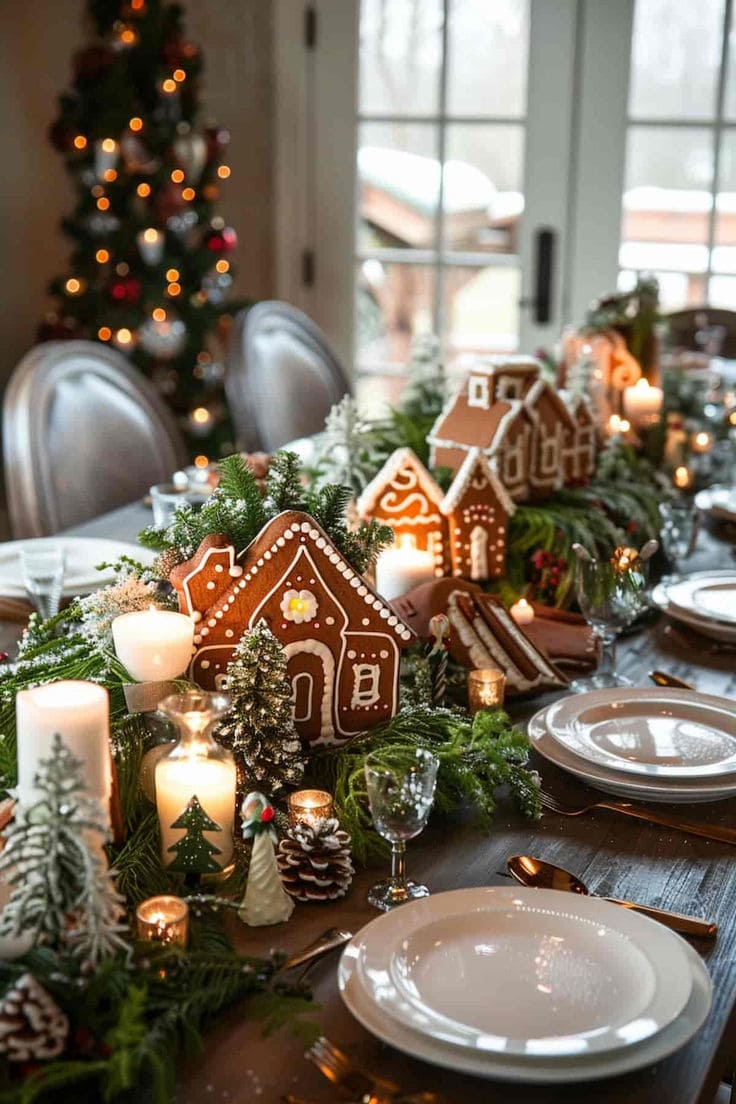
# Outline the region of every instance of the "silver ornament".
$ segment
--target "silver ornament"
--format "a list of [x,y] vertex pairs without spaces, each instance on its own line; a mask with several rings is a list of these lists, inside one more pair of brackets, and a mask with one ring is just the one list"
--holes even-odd
[[187,182],[195,187],[199,182],[207,160],[207,143],[203,136],[195,132],[178,135],[173,144],[173,151],[178,166],[184,171]]
[[142,349],[151,355],[163,360],[171,359],[179,354],[183,349],[186,342],[186,325],[179,319],[156,321],[150,318],[143,323],[138,332],[139,343]]
[[166,221],[167,229],[179,237],[182,238],[197,225],[198,221],[197,213],[193,210],[186,210],[181,213],[170,216]]

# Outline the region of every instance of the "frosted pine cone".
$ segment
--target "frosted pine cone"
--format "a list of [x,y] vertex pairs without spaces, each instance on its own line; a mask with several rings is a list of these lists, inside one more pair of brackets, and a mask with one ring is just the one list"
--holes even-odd
[[4,1054],[9,1062],[27,1062],[52,1059],[60,1055],[64,1048],[69,1030],[69,1021],[50,995],[30,973],[25,973],[6,992],[0,1005],[0,1054]]
[[326,818],[316,822],[314,826],[304,823],[292,827],[280,842],[277,855],[277,862],[283,885],[287,893],[299,901],[329,901],[337,899],[345,895],[351,883],[354,871],[351,860],[350,837],[340,826],[336,818]]

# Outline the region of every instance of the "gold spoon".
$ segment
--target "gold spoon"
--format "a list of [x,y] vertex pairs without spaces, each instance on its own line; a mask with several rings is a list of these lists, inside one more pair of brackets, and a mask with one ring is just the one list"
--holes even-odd
[[638,912],[662,923],[673,930],[686,935],[713,938],[717,935],[717,925],[701,919],[592,893],[579,878],[564,869],[531,856],[519,855],[510,857],[507,861],[508,872],[519,882],[528,887],[560,890],[596,897]]

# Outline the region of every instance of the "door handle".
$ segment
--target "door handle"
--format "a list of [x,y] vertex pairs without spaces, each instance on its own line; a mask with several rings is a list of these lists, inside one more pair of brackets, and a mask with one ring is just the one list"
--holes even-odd
[[547,324],[551,321],[552,309],[552,297],[556,239],[555,231],[550,228],[541,228],[535,232],[534,249],[534,293],[532,297],[520,299],[520,306],[533,308],[535,322],[539,324]]

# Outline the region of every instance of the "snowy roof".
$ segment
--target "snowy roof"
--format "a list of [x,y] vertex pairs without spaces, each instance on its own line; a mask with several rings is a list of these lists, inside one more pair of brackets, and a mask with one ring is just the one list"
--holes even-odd
[[442,491],[427,469],[413,450],[407,446],[394,451],[371,482],[367,484],[357,501],[358,516],[369,517],[373,511],[381,494],[403,468],[408,467],[416,474],[420,486],[430,501],[439,505],[442,499]]
[[479,466],[490,483],[498,500],[510,516],[515,510],[515,506],[495,471],[490,465],[482,449],[474,446],[469,452],[458,471],[439,508],[443,514],[448,515],[456,508],[466,490],[474,472]]

